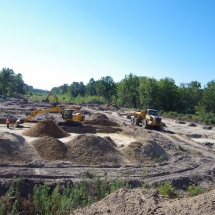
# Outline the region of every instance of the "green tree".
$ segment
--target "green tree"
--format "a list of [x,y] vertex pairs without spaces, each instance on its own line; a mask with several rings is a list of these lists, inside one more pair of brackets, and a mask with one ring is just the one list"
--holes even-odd
[[124,79],[116,85],[117,87],[117,100],[119,105],[126,107],[133,107],[135,108],[139,106],[139,94],[138,90],[139,84],[139,77],[134,75],[131,72],[128,76],[127,74]]
[[92,77],[87,84],[86,87],[86,93],[88,96],[92,96],[96,95],[96,85],[95,87],[96,83]]
[[203,103],[205,106],[206,111],[209,112],[215,113],[215,81],[213,80],[209,82],[208,81],[206,88],[204,88],[203,95],[203,99],[202,97]]
[[157,109],[159,104],[158,92],[159,90],[158,81],[155,79],[154,78],[140,77],[140,83],[138,91],[139,91],[140,99],[140,106],[144,108],[153,108]]
[[173,79],[169,78],[165,77],[167,78],[161,79],[158,83],[158,96],[159,100],[158,101],[158,105],[159,109],[161,109],[165,111],[175,111],[177,106],[178,98],[178,88],[175,84],[175,82]]
[[178,103],[177,110],[178,112],[189,113],[195,113],[195,107],[202,98],[202,94],[203,90],[201,89],[201,85],[200,83],[196,81],[193,81],[189,83],[181,83],[179,88],[178,89],[179,96],[180,98]]
[[104,97],[107,102],[111,102],[111,97],[114,95],[116,95],[116,85],[112,78],[113,77],[107,76],[106,77],[102,77],[97,84],[97,91],[100,95]]

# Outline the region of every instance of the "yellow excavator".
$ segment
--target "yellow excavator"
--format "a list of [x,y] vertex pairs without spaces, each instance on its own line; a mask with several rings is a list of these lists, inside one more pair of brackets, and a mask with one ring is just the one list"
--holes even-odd
[[26,97],[23,96],[25,95],[19,94],[20,98],[22,99],[22,103],[27,104],[28,102],[28,98]]
[[45,98],[47,99],[42,99],[42,102],[49,102],[50,100],[49,101],[50,96],[53,96],[55,100],[55,103],[53,103],[53,106],[60,105],[58,98],[52,91],[50,91],[47,97]]
[[[61,113],[62,115],[63,122],[59,122],[58,125],[61,126],[73,126],[77,125],[81,126],[82,124],[81,122],[85,120],[85,117],[80,113],[72,113],[75,111],[71,109],[63,109],[59,107],[50,107],[52,108],[44,109],[37,109],[31,112],[29,115],[22,119],[18,119],[16,122],[16,126],[17,128],[19,124],[23,124],[23,123],[28,121],[34,117],[39,114],[57,113]],[[55,111],[57,112],[54,112]]]
[[62,113],[61,112],[62,116],[63,121],[64,120],[63,122],[59,122],[58,125],[61,126],[82,126],[82,123],[81,122],[85,120],[85,116],[80,113],[74,113],[74,110],[70,109],[64,109]]

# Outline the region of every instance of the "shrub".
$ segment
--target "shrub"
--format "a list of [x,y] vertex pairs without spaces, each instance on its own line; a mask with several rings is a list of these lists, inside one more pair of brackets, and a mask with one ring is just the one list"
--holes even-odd
[[158,187],[157,191],[158,189],[159,194],[171,197],[171,198],[177,196],[178,194],[174,187],[173,186],[171,181],[166,181],[164,184],[159,187]]
[[207,191],[199,185],[195,186],[192,185],[188,186],[189,197],[190,196],[195,196],[203,193]]

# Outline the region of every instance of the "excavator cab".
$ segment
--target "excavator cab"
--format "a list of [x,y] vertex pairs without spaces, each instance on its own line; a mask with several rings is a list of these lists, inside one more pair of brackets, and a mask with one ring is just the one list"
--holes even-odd
[[85,120],[85,117],[80,113],[74,113],[74,110],[70,109],[64,109],[62,112],[62,117],[64,121],[65,122],[59,122],[58,125],[63,126],[82,126],[82,123],[81,122]]
[[151,109],[147,109],[147,115],[158,116],[158,114],[157,110]]
[[65,120],[72,119],[72,116],[73,110],[69,109],[64,109],[62,113],[62,118]]

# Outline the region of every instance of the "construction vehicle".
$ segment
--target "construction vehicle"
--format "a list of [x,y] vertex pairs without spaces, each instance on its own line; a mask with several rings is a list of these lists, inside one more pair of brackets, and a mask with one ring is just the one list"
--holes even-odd
[[22,103],[27,104],[28,102],[28,98],[26,97],[23,96],[25,95],[19,94],[20,98],[22,99]]
[[153,109],[147,109],[139,112],[137,111],[130,111],[131,117],[131,124],[134,125],[140,125],[140,123],[141,123],[143,127],[148,128],[152,128],[154,127],[159,129],[161,127],[162,123],[162,117],[161,119],[158,115],[158,111]]
[[61,112],[62,116],[62,120],[63,118],[64,122],[59,122],[58,125],[61,126],[82,126],[82,123],[81,122],[85,120],[85,116],[78,112],[76,113],[74,113],[74,110],[70,109],[64,109],[62,113]]
[[48,114],[49,110],[47,109],[37,109],[33,111],[27,116],[25,118],[19,119],[16,121],[16,126],[17,128],[19,124],[23,124],[23,123],[28,121],[34,117],[39,114]]
[[58,125],[63,126],[81,125],[80,126],[83,124],[80,122],[84,121],[85,117],[80,113],[74,113],[73,114],[74,110],[68,109],[63,109],[59,107],[50,107],[52,108],[42,109],[37,109],[31,112],[29,115],[22,119],[18,119],[16,122],[16,124],[17,128],[19,124],[23,124],[23,123],[28,121],[34,117],[39,114],[57,113],[61,113],[62,115],[62,119],[65,121],[63,122],[59,122]]
[[53,107],[54,106],[60,105],[58,98],[52,91],[50,91],[46,99],[42,99],[42,102],[49,102],[50,100],[49,101],[50,96],[53,96],[55,100],[55,103],[53,103]]

